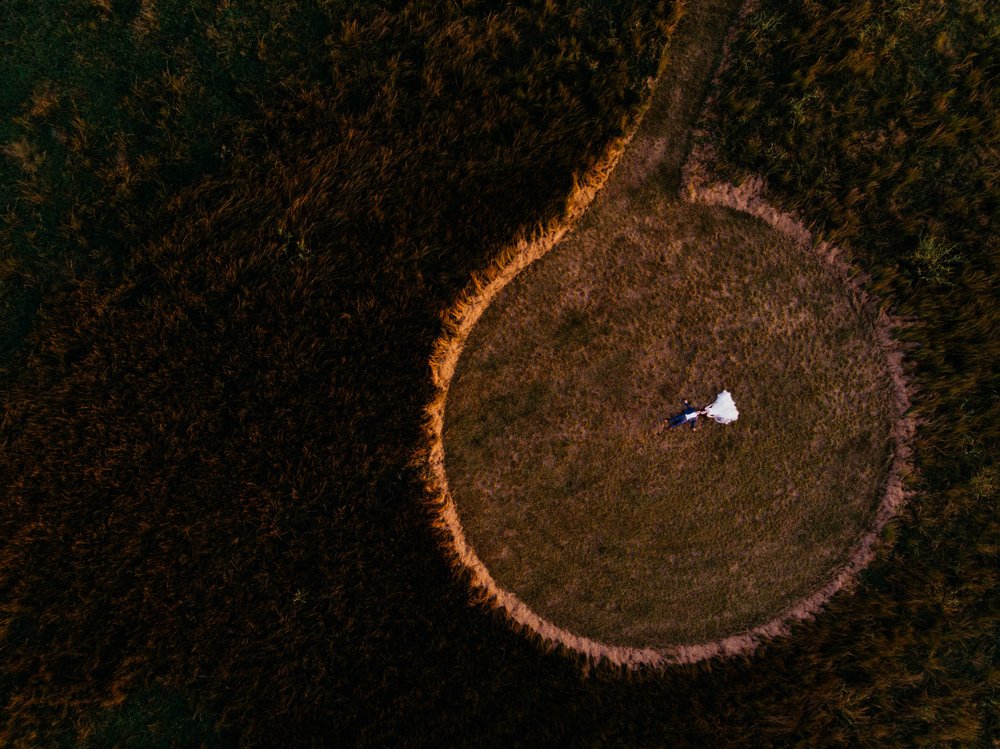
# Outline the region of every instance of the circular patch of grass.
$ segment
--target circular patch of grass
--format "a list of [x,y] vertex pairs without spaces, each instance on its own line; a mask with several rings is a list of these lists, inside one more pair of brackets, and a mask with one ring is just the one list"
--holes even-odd
[[[872,319],[845,285],[814,256],[758,220],[724,208],[672,203],[653,207],[643,218],[605,210],[502,289],[470,332],[448,390],[443,435],[447,482],[465,538],[497,585],[560,630],[603,643],[633,648],[668,648],[728,638],[775,619],[830,581],[869,528],[886,486],[892,455],[893,385]],[[701,422],[699,430],[664,430],[662,420],[681,409],[682,397],[702,406],[725,387],[733,393],[742,416],[730,426]]]

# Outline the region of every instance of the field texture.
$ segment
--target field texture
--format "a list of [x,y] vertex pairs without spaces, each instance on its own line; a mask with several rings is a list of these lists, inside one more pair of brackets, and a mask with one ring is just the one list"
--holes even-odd
[[[724,208],[663,203],[658,210],[638,215],[598,201],[580,229],[505,287],[471,332],[448,396],[444,442],[448,481],[468,539],[499,585],[523,599],[537,614],[578,635],[630,647],[661,647],[717,640],[765,623],[824,584],[857,544],[884,492],[892,454],[893,384],[870,318],[858,308],[847,287],[818,258],[761,222]],[[701,420],[699,430],[664,430],[663,419],[682,409],[682,396],[705,405],[724,387],[735,393],[743,418],[729,427]]]
[[995,463],[1000,425],[997,363],[1000,359],[1000,275],[1000,110],[998,104],[1000,24],[990,2],[805,3],[794,9],[766,0],[743,23],[708,128],[720,147],[719,174],[737,180],[750,173],[766,175],[774,199],[801,212],[820,234],[850,248],[856,263],[872,276],[868,286],[913,323],[906,336],[920,394],[914,413],[920,421],[917,458],[919,496],[889,535],[897,545],[869,571],[864,588],[842,611],[806,661],[838,676],[845,689],[800,724],[803,733],[838,726],[826,739],[834,743],[846,735],[867,743],[974,746],[995,746],[1000,739],[1000,548],[1000,480]]
[[921,501],[886,533],[895,546],[871,567],[856,594],[753,658],[630,679],[539,650],[483,607],[469,607],[467,589],[442,556],[412,455],[431,390],[427,362],[447,308],[470,278],[524,229],[559,216],[573,184],[632,123],[658,66],[673,10],[671,3],[437,2],[176,3],[96,1],[65,3],[5,2],[0,9],[0,114],[4,367],[0,428],[0,744],[17,747],[674,745],[987,746],[1000,737],[998,695],[996,400],[996,23],[985,2],[867,5],[766,3],[742,24],[713,130],[726,174],[763,171],[779,199],[803,210],[818,229],[849,244],[886,303],[917,320],[910,336],[919,379]]

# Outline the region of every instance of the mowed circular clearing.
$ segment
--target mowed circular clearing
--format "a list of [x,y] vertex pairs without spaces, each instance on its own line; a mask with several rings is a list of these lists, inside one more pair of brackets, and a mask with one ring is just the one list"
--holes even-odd
[[[582,222],[572,235],[503,288],[470,331],[447,394],[443,436],[447,481],[466,540],[499,587],[515,596],[545,620],[575,635],[623,647],[662,648],[720,640],[771,621],[831,579],[870,526],[886,487],[892,455],[893,385],[873,321],[846,286],[820,260],[755,218],[723,208],[674,203],[654,207],[650,214]],[[663,419],[681,410],[683,397],[703,406],[725,387],[741,409],[739,421],[725,426],[701,419],[698,430],[664,428]]]

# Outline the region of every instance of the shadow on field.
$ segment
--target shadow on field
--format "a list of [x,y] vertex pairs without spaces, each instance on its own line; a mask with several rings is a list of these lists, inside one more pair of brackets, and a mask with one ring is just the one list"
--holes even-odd
[[[289,102],[261,116],[267,152],[237,154],[217,176],[198,180],[162,205],[163,237],[134,250],[120,277],[84,273],[44,298],[27,344],[26,368],[3,392],[0,452],[0,629],[5,664],[0,674],[0,744],[30,747],[73,743],[74,732],[128,718],[130,696],[152,689],[192,696],[175,714],[222,724],[246,746],[727,746],[824,741],[831,745],[944,743],[951,725],[960,744],[996,732],[995,705],[984,691],[995,673],[995,638],[969,636],[989,614],[992,515],[967,506],[970,532],[948,531],[968,549],[968,566],[948,568],[934,538],[914,541],[906,565],[876,564],[866,576],[863,596],[833,601],[829,616],[748,660],[625,679],[599,669],[584,675],[569,658],[541,654],[494,615],[467,605],[467,588],[453,577],[430,527],[419,480],[407,466],[430,390],[427,360],[445,310],[468,279],[524,226],[557,214],[574,180],[629,123],[656,67],[669,8],[664,2],[516,6],[491,14],[483,4],[352,3],[356,18],[338,17],[323,48],[333,81],[325,88],[282,79]],[[995,495],[995,475],[952,444],[967,473],[978,470],[980,498]],[[937,515],[961,531],[942,491]],[[937,659],[937,642],[952,636],[947,660]],[[940,371],[964,384],[943,352]],[[959,580],[962,606],[947,608]]]
[[[6,666],[0,684],[5,710],[4,740],[35,746],[96,722],[95,745],[132,720],[135,693],[158,688],[193,696],[192,715],[214,714],[249,745],[454,745],[478,736],[487,744],[510,744],[528,735],[543,744],[641,725],[642,708],[622,685],[582,681],[570,660],[541,654],[492,616],[467,605],[467,589],[452,577],[422,504],[422,487],[407,467],[430,391],[427,360],[443,311],[469,278],[523,226],[559,212],[573,180],[627,124],[656,65],[666,8],[584,9],[550,19],[568,26],[537,40],[533,14],[511,9],[508,17],[438,17],[415,5],[397,13],[378,11],[344,33],[345,68],[363,72],[331,91],[303,90],[269,124],[272,147],[266,154],[234,156],[230,172],[202,180],[163,206],[164,237],[134,252],[119,280],[78,279],[45,298],[29,338],[27,366],[5,394],[0,478],[5,488],[0,574]],[[526,65],[539,44],[531,75],[547,70],[544,87],[506,65]],[[609,36],[575,37],[572,32],[603,25]],[[476,44],[493,45],[498,55],[470,55]],[[385,72],[392,85],[368,87]]]

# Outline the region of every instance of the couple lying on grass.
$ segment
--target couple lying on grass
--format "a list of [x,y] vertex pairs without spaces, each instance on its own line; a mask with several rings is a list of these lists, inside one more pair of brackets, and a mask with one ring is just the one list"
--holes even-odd
[[686,398],[683,402],[685,408],[682,412],[667,419],[671,429],[686,423],[690,424],[692,431],[697,428],[697,420],[700,415],[706,415],[718,422],[724,424],[730,423],[738,418],[739,413],[731,395],[727,390],[723,390],[712,404],[701,409],[693,407]]

